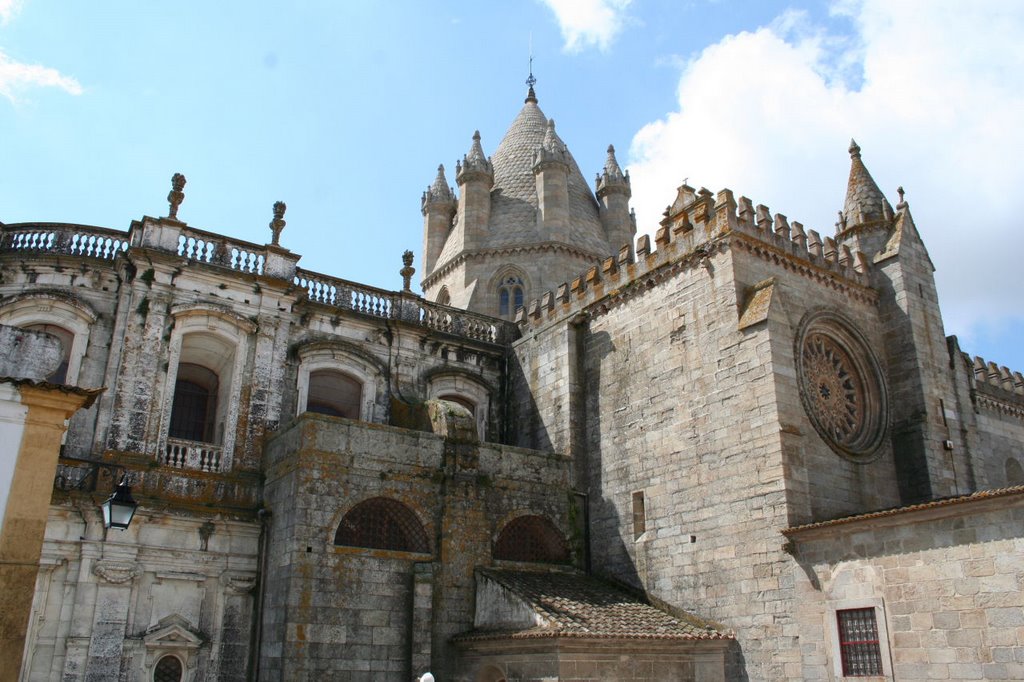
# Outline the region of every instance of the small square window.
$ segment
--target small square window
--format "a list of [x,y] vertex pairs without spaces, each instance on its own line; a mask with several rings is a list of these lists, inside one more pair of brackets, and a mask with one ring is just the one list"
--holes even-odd
[[633,528],[634,540],[639,539],[646,529],[645,499],[643,491],[639,491],[632,494],[632,506]]
[[863,677],[884,675],[879,635],[874,608],[864,608],[848,609],[836,611],[842,671],[844,677]]

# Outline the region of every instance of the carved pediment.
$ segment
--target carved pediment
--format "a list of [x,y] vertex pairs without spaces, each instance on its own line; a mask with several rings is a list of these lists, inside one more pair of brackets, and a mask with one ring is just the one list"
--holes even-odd
[[162,619],[148,630],[143,637],[144,645],[149,648],[197,649],[204,643],[205,639],[200,633],[193,629],[187,620],[175,613]]

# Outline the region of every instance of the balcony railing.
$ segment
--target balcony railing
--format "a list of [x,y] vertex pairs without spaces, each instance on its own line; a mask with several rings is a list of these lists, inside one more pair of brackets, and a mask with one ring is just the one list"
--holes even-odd
[[182,229],[178,241],[177,254],[193,261],[222,266],[241,272],[253,274],[263,274],[266,257],[264,253],[265,247],[192,228]]
[[491,343],[503,343],[513,340],[518,331],[515,325],[505,321],[427,301],[414,295],[388,291],[306,270],[297,267],[294,283],[306,291],[309,300],[331,306],[379,318],[398,319],[439,331]]
[[129,234],[104,228],[80,225],[55,223],[22,223],[4,226],[0,238],[0,250],[86,257],[109,260],[128,249]]
[[161,464],[171,467],[209,472],[220,472],[222,464],[222,448],[215,445],[167,437],[165,445],[158,457]]

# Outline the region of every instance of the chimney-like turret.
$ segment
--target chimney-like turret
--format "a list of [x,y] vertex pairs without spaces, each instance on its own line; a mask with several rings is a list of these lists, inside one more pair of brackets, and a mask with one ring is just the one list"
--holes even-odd
[[488,227],[490,219],[491,205],[490,191],[493,185],[494,174],[491,162],[484,154],[479,131],[475,131],[470,151],[457,166],[456,179],[460,192],[458,207],[458,220],[463,229],[464,249],[474,248]]
[[629,200],[631,196],[631,188],[628,172],[623,173],[616,159],[614,147],[609,144],[607,157],[602,174],[597,175],[595,191],[599,203],[600,217],[610,245],[614,251],[626,244],[632,244],[636,233],[635,223],[629,208]]
[[549,119],[543,142],[535,153],[533,170],[536,180],[541,235],[548,240],[565,242],[569,242],[570,232],[568,177],[570,168],[568,152],[565,145],[560,139],[555,131],[554,119]]
[[424,218],[424,240],[423,247],[424,277],[432,272],[450,231],[457,206],[454,194],[447,181],[443,165],[439,165],[436,178],[423,194],[421,208]]

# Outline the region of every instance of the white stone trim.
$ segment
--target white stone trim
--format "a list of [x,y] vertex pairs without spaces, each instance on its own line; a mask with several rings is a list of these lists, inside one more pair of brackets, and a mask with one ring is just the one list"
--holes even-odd
[[82,361],[88,348],[90,327],[96,320],[96,316],[85,304],[75,300],[69,301],[57,295],[51,295],[44,292],[36,292],[36,294],[21,296],[0,306],[0,324],[23,328],[31,325],[46,324],[57,326],[67,330],[73,334],[72,348],[68,350],[68,365],[64,384],[78,386]]
[[[831,660],[834,680],[869,681],[893,680],[892,661],[884,602],[881,597],[866,597],[862,598],[830,602],[825,614],[825,625],[826,639],[829,644],[828,656]],[[880,654],[884,676],[861,676],[851,677],[843,676],[838,627],[837,612],[842,610],[872,608],[875,612],[876,626],[878,630]]]
[[379,368],[369,361],[357,354],[335,345],[325,345],[317,344],[300,349],[298,354],[300,361],[297,383],[296,417],[306,411],[309,389],[309,378],[311,373],[320,370],[333,370],[347,375],[361,384],[360,409],[359,420],[374,423],[376,415],[375,407],[378,381],[380,374]]
[[445,395],[455,395],[461,397],[475,405],[474,416],[478,436],[481,442],[485,442],[487,438],[487,429],[490,401],[490,391],[485,385],[474,380],[462,373],[452,372],[435,373],[428,379],[427,386],[428,399],[438,399]]
[[223,405],[222,436],[219,445],[222,449],[220,471],[227,471],[231,469],[240,405],[240,395],[248,354],[249,335],[257,329],[253,323],[232,313],[208,306],[191,306],[187,308],[176,308],[171,311],[174,323],[168,348],[168,367],[160,411],[161,418],[159,435],[158,458],[165,451],[178,370],[184,338],[191,334],[212,336],[233,348],[230,382],[227,386],[222,386],[218,396],[218,412]]

